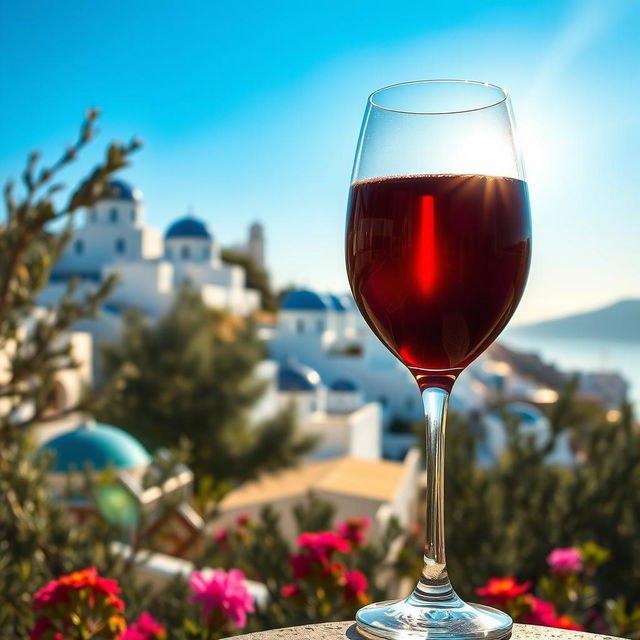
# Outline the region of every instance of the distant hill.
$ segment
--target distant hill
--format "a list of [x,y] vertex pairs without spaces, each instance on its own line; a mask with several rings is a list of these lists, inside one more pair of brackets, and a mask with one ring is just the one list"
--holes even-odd
[[524,334],[542,337],[577,338],[629,341],[640,341],[640,299],[631,299],[621,301],[600,309],[546,321],[511,328],[510,332],[514,334]]

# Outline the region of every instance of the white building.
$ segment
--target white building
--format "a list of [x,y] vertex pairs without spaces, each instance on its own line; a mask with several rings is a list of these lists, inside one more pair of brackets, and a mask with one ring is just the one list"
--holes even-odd
[[379,460],[382,452],[382,410],[378,403],[365,401],[363,391],[353,382],[342,379],[336,380],[328,387],[324,386],[318,372],[299,363],[294,359],[289,359],[278,368],[278,384],[280,403],[282,407],[293,405],[297,415],[298,430],[302,433],[319,436],[319,443],[310,455],[311,459],[317,460],[337,457],[346,455],[365,460]]
[[159,231],[144,224],[145,209],[140,191],[120,181],[111,181],[110,186],[111,194],[86,212],[82,226],[74,231],[70,246],[52,272],[52,281],[45,294],[45,298],[52,298],[62,294],[66,280],[72,277],[78,278],[84,284],[101,282],[113,273],[120,275],[119,283],[109,302],[112,308],[137,307],[152,317],[162,314],[170,305],[180,285],[187,280],[200,292],[204,301],[211,306],[221,308],[237,314],[246,315],[258,309],[260,302],[258,292],[245,287],[245,271],[239,266],[226,264],[221,261],[218,243],[202,221],[192,216],[186,216],[174,222],[163,237]]
[[90,332],[97,342],[116,339],[121,325],[120,311],[130,308],[141,309],[151,320],[159,317],[170,307],[181,284],[188,281],[200,294],[206,305],[240,315],[248,315],[260,308],[260,293],[246,287],[244,268],[221,262],[219,245],[204,222],[192,216],[182,217],[169,226],[163,238],[159,231],[144,224],[145,209],[141,192],[120,181],[111,181],[110,195],[85,212],[83,224],[74,231],[72,239],[64,255],[54,267],[50,283],[40,297],[41,305],[56,301],[65,295],[68,279],[79,279],[79,290],[94,287],[114,273],[119,277],[117,286],[97,319],[84,321],[74,328]]
[[[322,295],[311,290],[298,290],[288,294],[283,301],[278,316],[278,323],[269,343],[270,355],[282,365],[292,358],[296,359],[313,368],[321,379],[327,382],[329,388],[341,381],[356,385],[363,402],[380,404],[383,412],[383,421],[387,427],[393,417],[412,423],[423,419],[423,409],[418,388],[411,374],[381,343],[364,322],[349,296]],[[468,374],[457,381],[451,400],[451,407],[466,411],[484,406],[484,398]],[[385,457],[401,460],[416,440],[412,434],[394,433],[384,430],[382,447]],[[335,394],[333,402],[341,402]]]

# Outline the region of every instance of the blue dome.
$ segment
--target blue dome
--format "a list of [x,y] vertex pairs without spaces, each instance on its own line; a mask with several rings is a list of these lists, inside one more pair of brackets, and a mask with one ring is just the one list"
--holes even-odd
[[[506,413],[513,417],[518,419],[522,427],[534,425],[544,418],[544,415],[533,405],[520,402],[513,402],[506,405],[505,408]],[[492,412],[495,416],[500,417],[500,413],[496,410]]]
[[350,380],[346,379],[338,379],[333,382],[330,386],[330,390],[334,391],[345,392],[357,392],[361,389],[356,383]]
[[61,434],[46,442],[40,447],[40,451],[55,453],[54,472],[66,472],[73,469],[80,471],[88,464],[94,471],[101,471],[111,466],[121,469],[134,468],[149,464],[151,457],[145,449],[136,439],[126,432],[116,427],[104,424],[88,422],[76,429]]
[[168,229],[164,238],[200,238],[211,239],[211,235],[207,228],[206,224],[202,221],[193,217],[187,216],[175,221]]
[[298,391],[313,391],[321,385],[321,379],[318,373],[314,369],[305,366],[293,360],[289,360],[285,365],[281,365],[278,372],[278,385],[280,390],[289,392]]
[[350,307],[346,296],[338,296],[333,294],[329,294],[329,299],[331,303],[331,308],[338,312],[346,312]]
[[106,190],[109,195],[104,199],[112,199],[125,200],[135,202],[142,201],[142,195],[140,191],[132,187],[126,182],[119,180],[111,180],[108,184],[107,190]]
[[308,290],[296,290],[288,293],[281,304],[281,309],[286,310],[308,310],[312,311],[319,310],[323,311],[329,309],[331,304],[329,300],[315,292]]

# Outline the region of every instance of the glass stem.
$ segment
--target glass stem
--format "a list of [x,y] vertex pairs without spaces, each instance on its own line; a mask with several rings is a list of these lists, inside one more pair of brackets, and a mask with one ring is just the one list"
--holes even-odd
[[421,577],[413,596],[423,599],[445,601],[455,597],[450,584],[446,567],[444,523],[444,465],[446,416],[449,396],[448,390],[434,386],[425,386],[421,388],[425,415],[426,435],[426,534],[424,550],[424,564]]

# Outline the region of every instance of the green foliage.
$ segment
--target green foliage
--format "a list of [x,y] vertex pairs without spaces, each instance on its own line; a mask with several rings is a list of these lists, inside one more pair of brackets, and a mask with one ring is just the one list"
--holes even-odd
[[[33,459],[33,450],[24,430],[34,422],[61,417],[61,413],[47,412],[56,372],[76,366],[64,334],[77,320],[93,315],[114,284],[111,279],[82,297],[76,296],[75,283],[69,283],[66,294],[58,305],[52,305],[43,313],[35,314],[37,296],[48,282],[52,266],[62,254],[70,238],[74,216],[79,208],[90,206],[103,196],[111,173],[127,165],[129,155],[141,145],[136,139],[127,145],[110,144],[103,161],[57,207],[56,200],[62,197],[63,185],[54,181],[94,137],[97,111],[90,110],[77,139],[52,166],[38,167],[39,153],[31,153],[22,177],[22,194],[18,196],[13,181],[8,181],[4,190],[5,217],[0,227],[0,352],[3,358],[0,388],[0,594],[0,638],[27,638],[33,619],[31,608],[33,592],[50,579],[84,564],[100,563],[105,568],[114,567],[117,560],[110,551],[111,531],[107,526],[69,527],[67,514],[47,497],[46,458]],[[84,402],[66,411],[74,411],[85,406]]]
[[[18,198],[13,180],[7,181],[4,191],[5,218],[0,227],[0,351],[6,360],[0,385],[0,400],[4,405],[0,414],[0,436],[13,437],[6,432],[21,429],[44,419],[54,387],[54,376],[57,371],[75,366],[68,341],[64,340],[64,334],[77,320],[94,315],[113,287],[115,280],[109,279],[79,299],[76,295],[76,282],[68,282],[66,294],[59,303],[48,308],[46,313],[34,315],[37,296],[48,283],[53,264],[60,258],[70,238],[75,214],[80,208],[93,205],[106,191],[111,174],[128,164],[128,156],[141,145],[136,139],[127,145],[114,143],[109,146],[104,159],[65,200],[59,208],[55,201],[64,189],[62,184],[54,181],[94,137],[98,111],[90,109],[75,144],[69,147],[52,166],[37,167],[40,157],[36,151],[30,155],[22,176],[23,192]],[[27,418],[15,410],[28,405],[33,409]],[[61,227],[60,231],[52,232],[51,226]],[[49,414],[47,419],[55,419],[61,416]],[[70,406],[67,412],[78,409]]]
[[131,313],[127,316],[121,341],[103,348],[103,368],[108,381],[98,413],[100,418],[126,429],[151,448],[176,444],[185,435],[193,445],[190,464],[198,476],[213,472],[217,481],[238,482],[255,476],[260,473],[294,465],[315,443],[315,439],[296,435],[293,411],[284,411],[256,427],[249,424],[248,411],[264,393],[264,383],[256,379],[253,371],[263,356],[263,347],[257,339],[252,324],[207,309],[197,293],[185,285],[167,314],[152,326],[140,314]]
[[258,290],[261,294],[262,308],[267,311],[276,311],[278,307],[278,301],[271,287],[268,272],[257,266],[253,259],[249,256],[239,254],[229,250],[222,250],[221,255],[222,261],[231,264],[238,265],[244,268],[246,275],[246,285],[250,288]]

